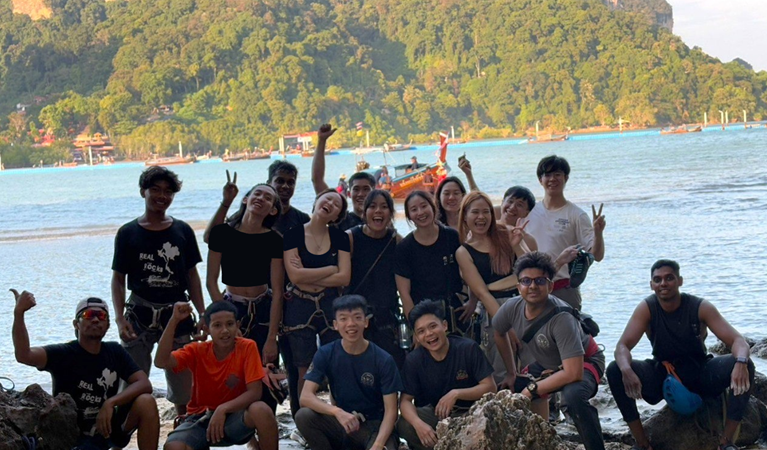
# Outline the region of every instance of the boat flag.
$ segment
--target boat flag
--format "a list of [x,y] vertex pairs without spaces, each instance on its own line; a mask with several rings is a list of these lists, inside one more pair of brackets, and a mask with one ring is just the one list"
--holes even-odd
[[358,130],[362,130],[364,126],[364,122],[359,122],[357,123],[356,124],[356,129]]

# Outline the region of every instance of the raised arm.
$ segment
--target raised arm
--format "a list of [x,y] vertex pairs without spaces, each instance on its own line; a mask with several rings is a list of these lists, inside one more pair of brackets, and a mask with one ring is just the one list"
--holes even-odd
[[237,174],[235,171],[232,179],[228,170],[226,170],[227,182],[223,189],[223,199],[207,226],[204,232],[203,239],[205,243],[208,243],[211,230],[217,225],[224,223],[228,209],[235,200],[238,193],[238,189],[236,185],[237,178]]
[[212,301],[215,302],[223,300],[223,294],[218,283],[221,267],[221,260],[222,256],[221,253],[209,249],[208,256],[206,276],[206,287]]
[[312,183],[316,194],[329,188],[324,180],[325,172],[325,151],[327,139],[334,134],[336,130],[329,124],[323,124],[318,131],[318,142],[313,156],[312,169]]
[[192,306],[187,302],[178,302],[174,304],[172,315],[165,328],[159,341],[154,361],[156,367],[163,369],[168,369],[172,370],[177,367],[178,362],[172,354],[174,339],[178,324],[191,316],[192,310]]
[[592,224],[594,232],[594,242],[590,252],[594,255],[594,259],[598,262],[603,260],[605,250],[603,233],[606,226],[605,216],[602,214],[603,204],[600,204],[598,212],[592,204]]
[[12,336],[14,347],[16,360],[20,363],[42,369],[47,365],[47,354],[44,348],[40,347],[30,347],[28,332],[25,323],[24,314],[36,305],[36,301],[34,296],[31,292],[23,291],[20,295],[15,289],[11,289],[15,297],[14,318],[12,328]]
[[465,158],[465,154],[458,158],[458,166],[464,173],[466,177],[471,191],[480,191],[473,176],[472,168],[469,160]]

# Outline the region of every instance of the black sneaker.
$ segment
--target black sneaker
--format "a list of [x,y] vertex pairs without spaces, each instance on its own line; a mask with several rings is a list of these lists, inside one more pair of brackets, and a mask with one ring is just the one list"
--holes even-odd
[[594,260],[594,256],[590,253],[582,249],[581,249],[575,259],[568,264],[570,277],[570,287],[575,288],[579,287],[585,279],[589,268]]

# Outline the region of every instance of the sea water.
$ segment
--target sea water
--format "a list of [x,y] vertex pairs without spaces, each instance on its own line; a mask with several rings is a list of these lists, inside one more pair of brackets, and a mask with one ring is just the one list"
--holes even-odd
[[[710,300],[741,333],[758,338],[767,337],[765,322],[767,315],[767,279],[764,260],[767,255],[767,164],[763,158],[767,147],[767,128],[742,131],[710,132],[668,136],[647,133],[618,135],[602,139],[580,138],[565,142],[532,145],[492,142],[450,146],[447,157],[454,173],[465,179],[457,168],[457,157],[466,152],[480,188],[499,202],[503,192],[512,185],[527,185],[539,199],[544,194],[534,172],[541,157],[555,153],[568,159],[572,169],[564,194],[591,215],[591,205],[603,205],[607,223],[604,260],[591,268],[582,289],[583,309],[594,316],[602,328],[598,341],[605,346],[608,362],[625,324],[638,303],[649,294],[649,268],[657,258],[671,258],[680,262],[684,283],[683,290]],[[101,167],[17,170],[0,171],[0,300],[0,366],[0,376],[11,377],[19,388],[35,382],[50,390],[50,376],[15,362],[11,337],[14,301],[8,288],[27,289],[35,294],[38,305],[25,315],[32,345],[45,345],[74,339],[72,320],[77,301],[91,295],[109,300],[114,235],[119,226],[142,214],[144,206],[137,183],[144,164],[127,163]],[[210,162],[172,167],[184,182],[168,213],[191,224],[198,233],[198,240],[204,259],[208,250],[202,239],[203,228],[220,203],[226,170],[237,173],[240,192],[267,179],[268,159],[227,163]],[[310,179],[311,158],[290,158],[300,171],[293,206],[310,212],[314,195]],[[355,170],[355,155],[328,156],[325,181],[334,188],[341,173],[349,175]],[[414,153],[422,163],[436,159],[433,149],[389,154],[386,163],[406,163]],[[650,357],[649,343],[643,338],[634,353],[636,358]],[[150,377],[156,387],[165,388],[163,373],[155,368]],[[395,223],[403,236],[411,230],[401,213]],[[372,166],[385,163],[381,154],[365,155]],[[117,339],[117,329],[113,321],[107,339]],[[197,266],[204,285],[205,265]]]

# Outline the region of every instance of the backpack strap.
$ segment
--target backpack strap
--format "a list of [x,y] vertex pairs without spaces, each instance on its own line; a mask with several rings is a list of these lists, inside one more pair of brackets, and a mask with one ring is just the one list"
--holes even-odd
[[547,314],[539,318],[529,327],[521,339],[525,343],[529,343],[537,332],[547,323],[555,316],[563,312],[567,312],[572,314],[573,308],[566,306],[557,306]]

